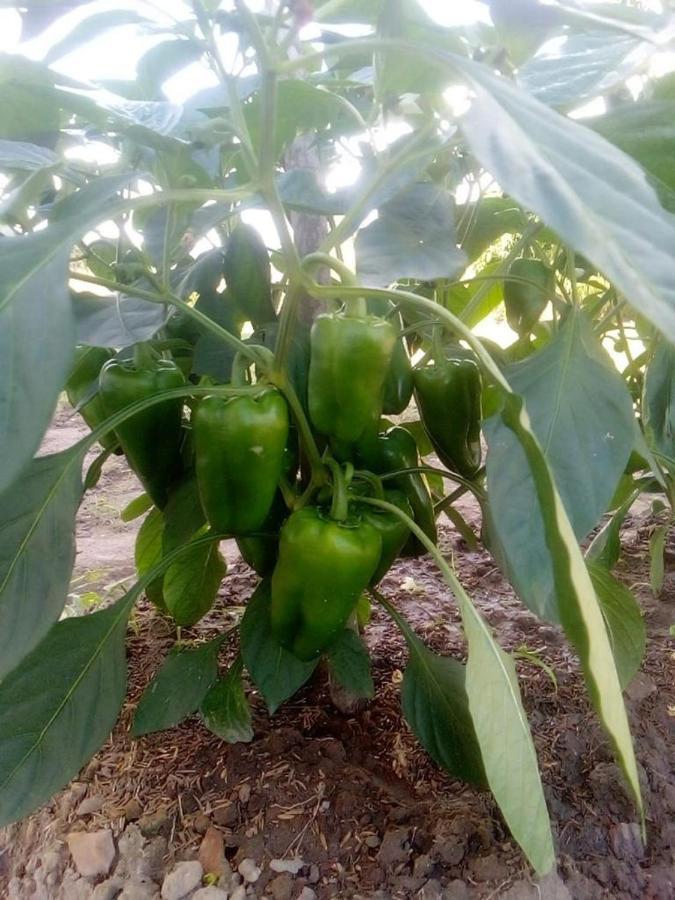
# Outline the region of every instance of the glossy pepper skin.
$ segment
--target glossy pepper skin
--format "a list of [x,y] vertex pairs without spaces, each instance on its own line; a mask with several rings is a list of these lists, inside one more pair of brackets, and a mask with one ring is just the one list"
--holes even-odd
[[[99,374],[104,365],[116,355],[112,349],[102,347],[85,345],[77,348],[74,364],[65,386],[66,394],[71,405],[75,408],[79,407],[78,412],[92,431],[107,418],[98,389]],[[99,441],[104,449],[113,450],[118,446],[118,441],[114,433],[109,433]]]
[[[376,474],[381,475],[403,469],[418,467],[420,463],[417,446],[414,438],[408,430],[401,426],[395,426],[384,433],[367,438],[359,444],[357,450],[360,463]],[[412,517],[415,522],[434,543],[438,540],[432,499],[424,476],[420,473],[412,473],[398,477],[385,483],[404,493],[412,511]],[[426,553],[425,549],[415,536],[411,535],[402,552],[403,556],[416,556]]]
[[308,400],[310,418],[315,429],[322,434],[342,444],[353,444],[369,431],[375,429],[382,413],[385,382],[397,336],[394,328],[388,321],[376,316],[348,316],[342,313],[318,315],[311,330]]
[[[358,510],[362,520],[367,522],[377,530],[381,537],[382,547],[379,563],[370,581],[370,586],[375,586],[387,573],[396,559],[398,558],[410,535],[410,531],[403,521],[394,514],[373,506],[361,505]],[[402,491],[394,490],[385,491],[383,499],[396,506],[413,519],[413,512],[406,496]]]
[[[554,291],[554,280],[553,273],[541,260],[520,258],[513,261],[504,282],[504,300],[507,322],[510,328],[522,337],[529,335],[541,316]],[[509,280],[513,277],[527,280],[531,285],[521,281]]]
[[415,396],[423,425],[439,458],[448,469],[470,480],[476,475],[481,463],[480,428],[481,416],[481,377],[477,362],[460,349],[456,354],[414,371]]
[[274,501],[284,464],[284,456],[289,430],[288,409],[283,396],[273,387],[256,396],[243,395],[236,398],[208,397],[197,405],[193,417],[193,431],[196,473],[201,501],[206,516],[214,531],[235,536],[251,534],[262,529]]
[[[181,397],[154,405],[124,421],[115,431],[130,466],[137,475],[154,504],[161,509],[166,505],[169,489],[181,474],[182,415],[183,401]],[[129,360],[112,360],[103,367],[99,380],[99,391],[105,412],[109,416],[140,400],[185,384],[185,378],[179,367],[170,360],[158,359],[143,365]]]
[[272,574],[278,557],[279,543],[279,531],[284,521],[290,514],[281,494],[278,490],[270,510],[260,530],[262,533],[246,536],[240,536],[236,540],[240,553],[245,562],[261,577],[266,577]]
[[291,515],[281,530],[278,561],[271,579],[271,626],[281,644],[302,660],[312,660],[329,647],[341,633],[355,608],[360,596],[371,580],[381,559],[382,541],[376,528],[358,517],[338,522],[316,507],[304,507]]
[[[412,366],[404,338],[398,335],[395,343],[385,381],[383,406],[382,411],[385,415],[400,414],[408,407],[413,393],[413,379]],[[396,329],[400,330],[402,326],[401,316],[397,313],[392,315],[393,305],[390,301],[378,298],[370,298],[368,302],[368,310],[372,314],[388,318]]]

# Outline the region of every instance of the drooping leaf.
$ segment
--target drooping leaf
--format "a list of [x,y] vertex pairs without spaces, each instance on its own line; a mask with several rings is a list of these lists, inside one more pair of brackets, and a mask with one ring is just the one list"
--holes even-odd
[[[584,317],[573,313],[546,348],[507,371],[510,383],[526,404],[533,430],[539,441],[576,536],[581,540],[596,524],[607,509],[634,444],[634,416],[629,392],[593,337]],[[536,489],[528,462],[516,437],[496,415],[483,424],[488,444],[487,471],[490,521],[502,550],[494,549],[521,599],[540,617],[556,622],[563,620],[553,588],[553,568],[536,499]]]
[[243,664],[239,655],[224,677],[216,681],[210,688],[201,705],[201,717],[204,724],[210,731],[228,743],[249,742],[253,739],[253,732],[250,708],[246,697],[242,680],[242,672]]
[[[163,538],[165,523],[162,511],[155,507],[152,507],[140,527],[136,537],[134,552],[134,561],[139,578],[147,574],[161,562],[163,551]],[[167,611],[163,595],[163,584],[164,576],[162,575],[145,586],[145,592],[148,598],[162,611]]]
[[406,636],[410,654],[402,685],[402,709],[407,722],[431,757],[443,768],[456,778],[481,786],[485,784],[486,778],[481,752],[469,707],[467,692],[465,667],[456,660],[433,653],[419,639]]
[[75,516],[83,493],[82,470],[84,450],[80,444],[69,450],[32,460],[20,479],[0,496],[0,681],[40,642],[58,619],[66,601],[75,555]]
[[340,686],[355,697],[372,698],[374,694],[374,685],[370,670],[370,658],[366,647],[363,641],[356,632],[347,627],[329,649],[327,655],[330,673]]
[[557,607],[566,633],[580,660],[589,696],[610,739],[616,759],[628,782],[641,817],[644,813],[634,751],[620,684],[608,634],[592,582],[563,503],[522,401],[516,394],[503,396],[504,405],[501,414],[505,424],[515,433],[525,454],[536,489],[536,500],[541,518],[550,560],[553,565],[553,578]]
[[474,102],[462,121],[462,128],[473,153],[509,195],[536,214],[578,252],[588,257],[638,311],[675,342],[675,281],[672,264],[672,248],[675,244],[675,219],[664,210],[639,165],[588,128],[557,113],[483,66],[455,56],[452,61],[471,81],[475,90]]
[[646,643],[645,625],[637,602],[632,592],[601,565],[589,564],[589,570],[592,581],[605,621],[621,687],[625,689],[637,673],[643,660]]
[[0,684],[0,824],[5,825],[26,815],[46,801],[75,775],[107,738],[116,721],[125,694],[127,674],[124,646],[127,622],[133,597],[128,594],[110,608],[82,617],[70,617],[55,625],[40,644]]
[[217,676],[217,657],[223,639],[219,637],[194,647],[174,646],[157,673],[144,692],[134,713],[132,732],[134,737],[173,727],[197,711],[201,703]]
[[217,543],[205,545],[186,550],[179,560],[169,566],[164,576],[163,587],[164,602],[168,611],[178,625],[191,626],[200,620],[211,608],[215,602],[218,590],[227,570],[226,562],[218,550]]
[[675,457],[675,347],[662,340],[657,342],[651,359],[645,371],[642,411],[644,430],[649,443],[653,449],[669,457]]
[[487,780],[511,831],[537,872],[541,875],[551,870],[556,862],[549,819],[534,746],[521,698],[513,659],[499,647],[486,624],[467,597],[461,604],[462,619],[469,648],[465,677],[465,686],[471,718],[480,749]]
[[153,504],[151,498],[145,492],[132,500],[124,507],[120,514],[121,521],[127,523],[134,520],[150,510]]
[[253,681],[264,697],[270,712],[274,713],[283,702],[291,697],[310,677],[317,665],[317,661],[303,662],[282,647],[271,632],[270,617],[270,588],[269,579],[265,579],[259,585],[249,601],[240,628],[241,650],[243,662]]
[[355,251],[359,279],[364,285],[385,286],[401,278],[424,280],[456,276],[466,265],[466,256],[457,248],[454,224],[454,201],[444,189],[430,183],[418,183],[410,186],[379,208],[378,219],[357,232]]

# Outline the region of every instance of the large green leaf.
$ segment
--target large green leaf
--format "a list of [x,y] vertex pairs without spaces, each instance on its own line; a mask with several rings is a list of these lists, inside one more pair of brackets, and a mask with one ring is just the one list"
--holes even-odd
[[243,664],[239,655],[224,677],[216,681],[210,688],[201,705],[201,716],[205,726],[213,733],[228,743],[249,742],[253,739],[251,712],[246,696],[242,679]]
[[513,835],[519,843],[537,872],[543,874],[551,870],[556,862],[549,820],[534,746],[521,698],[513,659],[499,647],[482,617],[467,598],[461,605],[463,625],[469,647],[465,684],[469,710],[479,745],[487,780]]
[[370,657],[366,646],[360,636],[352,628],[347,628],[329,649],[327,655],[328,664],[331,675],[341,687],[355,697],[372,698],[374,694],[374,685],[370,670]]
[[195,647],[174,646],[157,673],[144,692],[135,711],[132,726],[132,734],[136,737],[149,733],[173,727],[195,712],[199,707],[207,692],[217,677],[217,658],[223,638],[219,637]]
[[562,116],[485,67],[454,56],[451,61],[471,80],[475,93],[472,106],[462,120],[462,129],[473,152],[509,195],[535,213],[577,251],[585,255],[643,315],[675,342],[675,278],[671,254],[675,241],[675,219],[663,209],[638,164],[588,128]]
[[127,595],[108,609],[83,617],[66,619],[54,626],[47,636],[0,685],[0,826],[24,816],[46,801],[75,775],[106,739],[115,723],[125,694],[127,676],[124,643],[132,596]]
[[675,458],[675,348],[665,341],[657,341],[654,352],[645,372],[642,411],[645,433],[652,448],[668,457]]
[[265,579],[259,585],[249,601],[240,626],[241,651],[244,664],[253,681],[262,694],[271,713],[275,712],[282,703],[293,695],[309,678],[316,667],[318,661],[303,662],[282,647],[271,632],[270,617],[270,586],[269,579]]
[[410,656],[404,675],[401,695],[403,714],[411,728],[431,757],[443,768],[456,778],[481,786],[485,784],[486,778],[481,751],[469,707],[465,667],[456,660],[433,653],[414,635],[406,634]]
[[646,643],[646,631],[640,608],[632,592],[600,564],[592,564],[588,566],[592,581],[605,621],[621,687],[625,689],[637,673],[643,660]]
[[79,49],[90,41],[110,30],[121,26],[148,21],[138,13],[131,10],[119,9],[111,9],[106,11],[93,14],[83,19],[68,30],[65,36],[51,44],[44,58],[44,62],[48,64],[70,53]]
[[126,174],[101,178],[76,192],[54,207],[49,228],[24,236],[3,238],[0,242],[0,453],[3,463],[0,473],[0,492],[12,482],[34,454],[48,425],[70,368],[75,346],[75,326],[67,284],[70,249],[77,237],[100,218],[106,203],[132,176]]
[[206,546],[202,545],[187,549],[181,559],[170,565],[165,574],[163,585],[163,596],[167,609],[178,625],[187,626],[193,625],[209,611],[215,602],[218,589],[228,569],[216,543]]
[[[631,399],[626,387],[597,344],[583,315],[572,313],[547,347],[507,371],[512,388],[524,398],[531,424],[541,446],[574,531],[579,540],[589,532],[607,510],[634,443],[634,417]],[[540,617],[557,623],[563,620],[553,588],[553,568],[536,499],[536,489],[527,459],[516,437],[497,415],[486,422],[484,428],[489,447],[487,466],[490,523],[498,542],[495,552],[522,600]]]
[[133,297],[114,295],[104,297],[84,292],[72,292],[72,306],[76,322],[78,343],[115,347],[120,348],[153,337],[167,320],[167,309],[165,305]]
[[0,171],[35,171],[53,166],[59,162],[59,156],[48,148],[26,142],[0,139]]
[[649,43],[631,35],[598,31],[567,35],[562,41],[553,42],[518,70],[518,80],[522,87],[543,103],[555,107],[568,108],[605,93],[620,84],[642,67],[653,51],[653,46]]
[[408,278],[426,281],[438,278],[453,278],[466,266],[466,256],[457,246],[454,224],[454,201],[449,193],[434,184],[423,182],[410,185],[379,208],[378,219],[357,232],[355,244],[357,270],[360,282],[370,286],[385,286],[399,279]]
[[75,555],[75,517],[82,495],[82,467],[84,450],[78,445],[72,449],[33,460],[23,474],[22,478],[0,495],[0,680],[18,664],[24,656],[38,644],[58,618],[65,604]]
[[619,679],[605,622],[591,579],[545,457],[538,442],[521,398],[514,394],[505,395],[502,416],[505,423],[516,435],[526,456],[536,489],[536,500],[541,516],[547,546],[553,566],[553,581],[558,608],[566,634],[579,656],[589,695],[611,742],[615,755],[633,794],[642,818],[644,813],[634,751]]

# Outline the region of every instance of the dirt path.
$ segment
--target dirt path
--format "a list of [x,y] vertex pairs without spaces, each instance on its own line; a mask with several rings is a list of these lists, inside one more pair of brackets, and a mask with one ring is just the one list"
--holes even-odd
[[[537,621],[514,597],[486,552],[469,553],[452,529],[443,530],[443,549],[454,555],[462,579],[506,649],[526,646],[555,671],[557,689],[541,667],[519,661],[518,671],[538,753],[558,851],[558,874],[535,887],[518,848],[512,843],[492,799],[444,776],[420,749],[401,717],[398,696],[406,656],[403,642],[387,618],[376,610],[367,634],[377,691],[376,699],[356,715],[341,715],[331,706],[324,676],[318,677],[271,719],[254,689],[250,691],[256,735],[252,744],[225,745],[193,720],[171,730],[132,742],[127,732],[133,708],[174,639],[169,625],[141,602],[129,638],[130,694],[114,735],[73,784],[27,821],[0,832],[0,896],[14,898],[142,900],[158,896],[164,880],[166,896],[198,896],[171,892],[164,878],[189,874],[180,861],[195,860],[200,850],[205,867],[220,853],[222,894],[205,894],[200,900],[267,896],[280,900],[344,897],[401,898],[481,898],[587,900],[598,898],[670,898],[675,896],[675,822],[673,646],[668,632],[674,618],[675,581],[669,576],[661,599],[651,597],[645,553],[651,527],[647,512],[628,519],[619,574],[638,594],[649,634],[646,664],[626,694],[648,810],[648,847],[641,848],[635,814],[583,690],[577,664],[558,631]],[[92,591],[104,599],[116,596],[133,577],[133,541],[137,523],[122,524],[118,512],[140,491],[120,461],[111,459],[96,490],[85,498],[78,522],[78,553],[72,610],[82,612]],[[434,649],[459,656],[464,652],[456,606],[428,559],[397,564],[381,587]],[[208,636],[239,613],[257,580],[228,547],[231,565],[215,610],[186,636]],[[68,832],[111,830],[116,851],[107,879],[79,876],[65,841]],[[82,432],[77,422],[60,413],[45,445],[50,452],[73,443]]]

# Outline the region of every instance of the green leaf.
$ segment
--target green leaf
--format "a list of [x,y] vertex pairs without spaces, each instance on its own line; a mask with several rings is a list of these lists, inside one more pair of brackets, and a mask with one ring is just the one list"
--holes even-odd
[[75,326],[67,284],[70,250],[76,238],[100,218],[102,207],[131,177],[127,174],[103,177],[70,195],[67,200],[54,207],[52,213],[56,220],[46,229],[27,235],[3,238],[0,242],[0,453],[3,463],[0,473],[0,492],[12,483],[37,450],[54,411],[59,394],[70,371],[75,345]]
[[638,164],[585,126],[556,113],[484,66],[454,55],[452,61],[470,80],[476,93],[471,107],[462,120],[462,128],[472,151],[508,194],[537,215],[575,250],[590,259],[635,308],[671,340],[675,342],[675,282],[672,278],[672,248],[675,244],[675,220],[663,209]]
[[239,655],[224,677],[215,682],[206,695],[201,706],[201,716],[205,726],[213,733],[228,743],[249,742],[253,739],[253,732],[250,708],[246,697],[242,680],[242,672],[243,664]]
[[367,649],[363,641],[357,633],[348,627],[342,633],[328,651],[327,656],[330,673],[337,683],[354,697],[370,698],[374,697],[374,685],[370,670],[370,657]]
[[[524,398],[533,430],[538,439],[577,539],[581,539],[595,526],[608,507],[634,444],[634,412],[627,388],[592,335],[589,325],[581,314],[571,314],[546,348],[508,370],[507,376],[514,390]],[[515,436],[497,415],[483,423],[489,449],[487,460],[489,517],[497,538],[495,554],[522,600],[539,616],[555,623],[562,620],[553,584],[553,568],[536,499],[536,489],[527,459]]]
[[77,331],[77,343],[120,348],[152,338],[167,320],[167,309],[165,305],[133,297],[118,295],[112,295],[105,297],[84,292],[72,293],[72,306],[75,316]]
[[675,458],[675,348],[664,340],[657,340],[653,354],[645,372],[642,405],[643,424],[647,439],[651,447],[666,456]]
[[209,689],[216,679],[218,654],[223,638],[219,637],[195,647],[173,646],[162,666],[144,692],[135,711],[132,726],[132,733],[135,737],[173,727],[196,712]]
[[469,783],[482,786],[487,782],[481,752],[469,707],[467,692],[465,667],[456,660],[433,653],[414,634],[405,634],[410,654],[402,685],[402,709],[407,722],[424,747],[437,764],[454,776]]
[[668,525],[660,525],[655,528],[650,537],[649,547],[650,553],[650,583],[652,591],[655,596],[659,596],[663,588],[665,572],[664,566],[665,541],[668,530]]
[[165,525],[163,535],[163,552],[167,553],[192,539],[202,528],[206,522],[194,473],[190,473],[175,487],[171,490],[168,501],[163,512]]
[[621,528],[630,509],[640,493],[639,489],[634,489],[594,538],[587,550],[585,556],[587,562],[602,566],[609,572],[618,561],[621,552],[620,533]]
[[48,148],[26,142],[0,139],[0,171],[6,172],[19,171],[37,171],[44,168],[50,168],[60,163],[60,157]]
[[148,22],[145,18],[132,10],[112,9],[107,11],[93,14],[82,20],[68,30],[65,36],[51,45],[44,58],[44,63],[49,64],[74,51],[78,50],[92,40],[103,34],[111,29],[130,24]]
[[153,504],[151,499],[147,494],[143,493],[129,502],[120,513],[120,517],[123,522],[127,523],[138,518],[152,508]]
[[200,620],[213,606],[221,583],[227,571],[227,566],[215,543],[205,546],[200,546],[187,550],[177,562],[170,565],[165,574],[163,584],[163,595],[167,610],[179,626],[191,626]]
[[166,81],[182,69],[200,59],[203,51],[201,43],[195,40],[177,39],[172,38],[154,45],[141,56],[137,63],[136,82],[139,93],[139,98],[158,100],[164,100],[163,86]]
[[488,249],[488,247],[505,234],[515,234],[523,231],[527,223],[526,217],[518,204],[508,197],[484,197],[477,203],[472,205],[467,213],[466,207],[459,207],[458,214],[468,221],[467,232],[461,243],[462,248],[470,261],[474,261]]
[[39,63],[29,60],[22,56],[2,53],[0,57],[0,138],[25,141],[51,149],[55,146],[59,129],[59,108],[53,101],[50,90],[54,82],[55,74]]
[[553,564],[553,577],[557,606],[566,634],[579,656],[589,696],[611,741],[615,756],[633,793],[641,818],[644,814],[635,756],[618,675],[606,627],[590,576],[577,543],[573,530],[544,455],[520,398],[513,394],[504,396],[503,418],[506,424],[516,435],[526,456],[536,488],[536,497],[546,541],[547,553]]
[[454,201],[448,192],[431,183],[418,183],[409,186],[386,203],[380,206],[377,220],[360,230],[356,236],[355,249],[358,277],[363,284],[371,286],[386,286],[398,279],[408,278],[426,281],[444,277],[453,278],[461,272],[466,264],[466,257],[457,247],[454,225]]
[[83,493],[82,472],[84,449],[80,444],[66,451],[34,459],[18,480],[0,496],[0,681],[41,641],[58,618],[65,604],[75,556],[75,516]]
[[[107,738],[115,723],[125,694],[127,673],[124,647],[127,621],[131,607],[131,596],[127,595],[108,609],[83,617],[66,619],[54,626],[40,644],[0,684],[0,824],[5,825],[26,815],[46,801],[73,777]],[[50,556],[53,565],[58,557]]]
[[588,567],[595,592],[603,614],[622,690],[628,686],[640,668],[644,656],[646,644],[646,631],[640,608],[632,592],[601,565],[591,563]]
[[[135,565],[139,578],[147,574],[161,562],[163,547],[164,517],[160,509],[153,506],[141,525],[136,537],[134,552]],[[144,587],[147,596],[161,611],[166,612],[166,607],[163,595],[163,584],[164,576],[162,575]]]
[[271,632],[270,617],[270,586],[269,579],[265,579],[259,584],[247,605],[240,628],[241,651],[244,664],[254,683],[261,692],[270,712],[274,713],[283,702],[291,697],[309,679],[317,665],[317,661],[303,662],[283,648]]
[[523,88],[541,102],[554,107],[570,108],[605,93],[620,84],[642,67],[653,51],[652,45],[633,36],[621,33],[609,34],[606,30],[566,35],[565,40],[553,42],[548,50],[544,49],[519,69],[518,80]]
[[508,826],[538,874],[543,875],[555,866],[555,854],[549,820],[534,746],[521,698],[513,659],[498,646],[485,622],[472,604],[465,601],[462,605],[462,619],[469,649],[465,680],[468,705],[479,746],[488,782]]
[[276,314],[272,301],[270,264],[266,246],[257,230],[243,222],[234,229],[228,240],[223,261],[223,270],[229,294],[235,304],[256,328],[276,320]]

